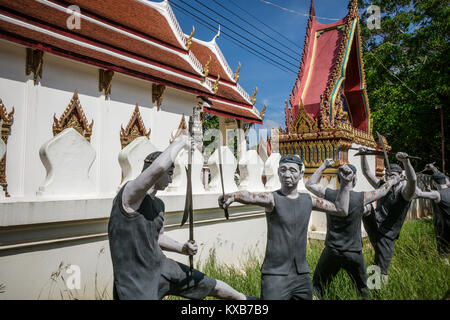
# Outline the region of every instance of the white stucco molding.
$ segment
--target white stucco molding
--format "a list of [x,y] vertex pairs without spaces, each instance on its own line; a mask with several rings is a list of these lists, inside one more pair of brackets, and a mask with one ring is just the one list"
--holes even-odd
[[[187,187],[187,177],[186,170],[188,162],[188,153],[185,149],[178,154],[174,164],[175,166],[173,174],[173,181],[162,194],[181,194],[185,195]],[[200,194],[205,192],[202,181],[202,171],[204,158],[199,150],[196,147],[193,154],[192,173],[191,177],[192,181],[192,190],[193,194]]]
[[73,128],[67,128],[46,143],[40,148],[39,153],[42,162],[47,172],[44,184],[40,186],[37,192],[37,196],[54,196],[77,195],[90,195],[95,194],[95,186],[89,176],[89,172],[96,157],[96,153],[94,149],[86,139]]
[[144,164],[144,160],[146,156],[153,152],[157,151],[157,149],[150,141],[146,136],[142,136],[135,139],[123,149],[119,152],[118,158],[119,164],[121,168],[123,180],[119,188],[129,181],[136,178],[141,172]]
[[[228,193],[238,191],[237,185],[234,180],[234,175],[236,171],[237,166],[237,162],[233,154],[229,148],[223,145],[220,149],[222,157],[223,165],[223,176],[225,193]],[[218,155],[219,148],[217,148],[208,160],[208,165],[210,169],[211,175],[211,180],[209,184],[209,191],[216,192],[222,192],[220,172],[219,171],[219,153]]]
[[264,163],[260,156],[257,154],[256,150],[249,150],[244,153],[241,157],[239,163],[239,167],[241,182],[239,186],[239,190],[250,190],[253,192],[264,191],[264,185],[262,181],[262,174],[264,170]]
[[281,154],[279,153],[272,153],[269,157],[265,163],[264,167],[264,171],[266,176],[266,180],[265,189],[268,191],[272,191],[277,190],[281,188],[281,184],[279,179],[278,172],[279,162],[281,158]]

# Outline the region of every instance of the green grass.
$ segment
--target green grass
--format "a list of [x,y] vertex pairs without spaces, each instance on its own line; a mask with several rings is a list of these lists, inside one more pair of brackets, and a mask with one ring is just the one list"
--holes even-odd
[[[421,299],[425,300],[449,298],[450,282],[450,268],[437,252],[433,228],[433,223],[431,219],[418,220],[405,222],[399,239],[396,243],[394,253],[389,272],[389,284],[381,290],[370,290],[371,298],[375,300],[412,300]],[[257,257],[249,253],[242,269],[235,269],[234,267],[218,263],[214,251],[212,251],[208,260],[201,266],[196,267],[213,278],[221,280],[247,295],[260,297],[260,267],[263,257]],[[350,300],[359,299],[355,286],[346,272],[342,269],[326,289],[324,299],[333,300]],[[324,246],[324,241],[312,240],[308,243],[307,258],[311,271],[311,278]],[[374,251],[367,238],[363,242],[363,252],[367,267],[373,263]],[[175,297],[167,297],[171,299],[179,299]]]

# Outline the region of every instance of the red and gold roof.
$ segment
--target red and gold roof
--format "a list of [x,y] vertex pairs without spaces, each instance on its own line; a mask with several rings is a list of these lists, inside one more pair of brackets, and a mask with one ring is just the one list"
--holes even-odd
[[366,88],[358,11],[357,0],[350,0],[349,7],[349,13],[341,20],[328,24],[321,24],[316,20],[314,6],[311,0],[310,16],[306,32],[303,55],[299,73],[290,97],[290,107],[286,106],[285,112],[286,120],[286,131],[282,139],[289,139],[289,134],[301,135],[305,134],[330,138],[342,136],[365,145],[376,146],[372,134],[369,106]]
[[[0,0],[0,37],[23,45],[86,63],[185,91],[208,98],[213,98],[221,101],[227,105],[227,113],[229,117],[241,117],[242,109],[249,110],[247,121],[262,122],[259,112],[254,108],[248,95],[236,82],[229,66],[215,41],[209,43],[194,39],[189,49],[187,43],[189,37],[183,33],[167,1],[155,2],[140,0],[73,0],[69,3],[63,0],[26,0],[18,1]],[[67,21],[74,12],[68,9],[72,4],[79,7],[81,28],[68,28]],[[206,78],[204,74],[205,57],[212,57],[210,73]],[[216,81],[219,74],[220,80]]]

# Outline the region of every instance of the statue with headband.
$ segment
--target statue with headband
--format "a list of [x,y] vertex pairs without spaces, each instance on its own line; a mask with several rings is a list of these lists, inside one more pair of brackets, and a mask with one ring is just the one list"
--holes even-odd
[[[312,286],[310,278],[310,272],[306,258],[306,250],[308,226],[312,209],[338,216],[345,216],[346,212],[339,209],[331,202],[311,196],[309,193],[301,193],[297,191],[297,187],[304,174],[304,166],[300,158],[296,155],[285,155],[280,158],[278,173],[281,185],[280,189],[273,192],[254,193],[247,191],[242,191],[226,194],[218,198],[220,207],[227,208],[234,202],[257,205],[265,208],[267,224],[267,244],[264,261],[261,268],[261,299],[272,300],[284,300],[297,299],[312,300]],[[348,202],[348,194],[342,193],[339,198],[343,203]]]
[[[326,188],[319,183],[322,174],[325,169],[334,165],[333,159],[326,159],[322,164],[314,173],[305,185],[308,190],[315,195],[336,204],[336,207],[342,207],[347,214],[341,217],[337,216],[327,215],[327,230],[325,242],[325,247],[321,255],[315,270],[313,278],[314,292],[318,297],[323,297],[324,291],[324,287],[331,281],[341,268],[347,271],[356,284],[358,290],[363,299],[368,299],[367,288],[367,278],[366,267],[362,251],[361,221],[364,215],[370,215],[373,210],[371,203],[381,198],[387,194],[391,188],[401,180],[400,176],[393,177],[393,179],[387,181],[384,186],[374,191],[368,192],[359,192],[353,191],[357,181],[356,168],[350,164],[339,165],[338,172],[339,189],[337,190]],[[346,194],[349,193],[349,198],[339,198],[340,194]]]
[[[375,252],[375,259],[374,264],[380,267],[383,285],[388,283],[388,270],[394,251],[394,246],[396,241],[399,237],[401,229],[405,220],[411,201],[415,195],[417,180],[415,171],[411,164],[408,154],[399,151],[396,155],[396,159],[403,164],[403,168],[399,164],[389,164],[385,171],[385,180],[397,178],[403,176],[403,169],[406,176],[406,180],[400,179],[386,195],[379,200],[373,214],[363,218],[364,226]],[[361,155],[361,166],[363,174],[369,183],[377,190],[385,185],[385,181],[377,179],[375,175],[370,170],[366,156]],[[368,150],[364,147],[359,147],[360,153],[364,153]]]

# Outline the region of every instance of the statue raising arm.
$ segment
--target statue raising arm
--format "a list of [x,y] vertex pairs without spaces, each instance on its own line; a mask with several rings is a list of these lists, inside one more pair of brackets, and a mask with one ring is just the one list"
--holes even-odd
[[402,162],[404,170],[405,170],[406,178],[406,184],[402,185],[402,187],[401,192],[404,199],[408,201],[412,199],[413,198],[416,191],[417,181],[416,174],[414,169],[411,164],[407,154],[402,152],[398,152],[396,155],[397,160],[401,162]]
[[441,197],[439,192],[434,190],[428,191],[423,191],[419,188],[417,186],[415,193],[415,197],[427,199],[435,201],[435,203],[439,203],[441,201]]
[[322,174],[325,169],[333,166],[334,164],[334,160],[330,159],[325,159],[323,163],[321,165],[313,174],[306,183],[305,185],[306,189],[312,193],[316,196],[320,198],[324,198],[325,194],[326,188],[322,186],[319,182]]
[[[440,173],[444,174],[438,170],[434,165],[434,163],[430,163],[425,166],[425,170],[430,170],[434,173]],[[450,187],[450,180],[448,176],[446,176],[446,186],[449,187]]]
[[[318,206],[317,210],[341,216],[345,216],[348,215],[350,198],[350,192],[353,187],[353,181],[355,174],[347,165],[339,166],[339,175],[341,183],[335,203],[333,205],[334,208],[329,208],[328,201],[327,202],[315,200]],[[333,166],[335,162],[331,159],[325,159],[321,166],[317,169],[305,185],[308,191],[309,191],[319,198],[324,198],[325,196],[326,188],[319,184],[321,175],[325,169]],[[321,207],[326,204],[327,209]]]
[[190,146],[190,138],[185,135],[181,135],[171,144],[166,149],[161,155],[157,157],[155,161],[143,171],[136,179],[129,181],[126,185],[122,195],[122,204],[125,211],[129,213],[133,213],[138,210],[147,192],[164,174],[170,174],[169,172],[179,152],[183,149],[188,149]]
[[[368,162],[366,155],[361,155],[361,165],[362,173],[369,183],[373,188],[377,188],[379,185],[380,180],[376,178],[376,177],[370,170]],[[360,146],[362,147],[359,147],[359,152],[364,154],[369,150],[365,147]]]
[[365,192],[364,195],[364,205],[366,205],[375,201],[378,200],[383,197],[390,191],[393,186],[399,183],[405,179],[406,178],[402,175],[398,175],[394,176],[385,183],[379,188],[375,190],[369,192]]

